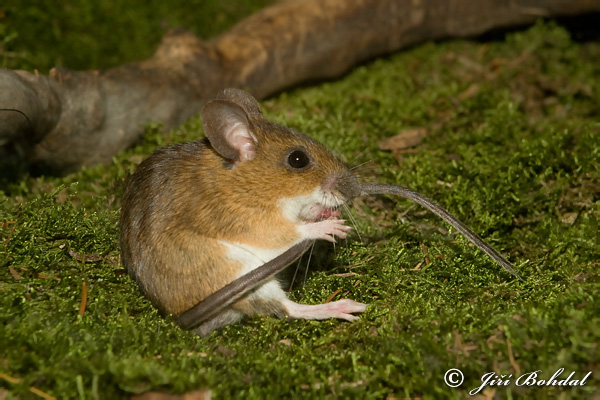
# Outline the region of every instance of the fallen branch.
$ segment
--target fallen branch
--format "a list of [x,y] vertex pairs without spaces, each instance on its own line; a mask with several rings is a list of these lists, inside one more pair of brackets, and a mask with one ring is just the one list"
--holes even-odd
[[155,121],[169,128],[181,123],[200,110],[203,105],[224,87],[247,88],[256,98],[263,98],[283,89],[304,82],[337,77],[358,63],[428,40],[479,35],[491,29],[532,23],[539,17],[555,17],[600,11],[600,2],[588,0],[550,0],[543,2],[528,0],[503,1],[499,0],[305,0],[281,2],[266,8],[242,21],[227,32],[205,43],[186,31],[179,30],[168,33],[154,55],[149,59],[108,70],[79,72],[55,67],[48,76],[22,71],[0,70],[0,109],[0,140],[0,157],[12,155],[60,173],[72,172],[82,166],[109,162],[116,153],[126,148],[138,139],[146,122]]

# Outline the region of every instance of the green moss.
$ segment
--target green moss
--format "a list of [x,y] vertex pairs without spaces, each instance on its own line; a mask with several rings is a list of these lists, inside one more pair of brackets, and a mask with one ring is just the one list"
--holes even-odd
[[[62,178],[29,178],[6,185],[0,196],[0,371],[23,381],[17,385],[0,379],[0,385],[17,398],[30,396],[30,385],[59,397],[118,398],[149,390],[177,393],[209,387],[218,398],[312,397],[387,397],[464,398],[486,372],[513,374],[541,370],[545,379],[560,367],[581,377],[593,369],[594,375],[586,386],[577,388],[494,388],[499,398],[527,397],[550,398],[586,398],[597,388],[600,333],[599,238],[600,125],[596,114],[600,106],[600,43],[574,43],[566,30],[549,22],[493,42],[452,41],[426,44],[359,67],[340,80],[289,91],[262,104],[268,117],[303,131],[325,143],[357,170],[362,180],[400,184],[432,197],[514,261],[524,281],[515,281],[440,220],[407,201],[381,197],[356,200],[353,210],[359,234],[330,251],[323,245],[314,257],[306,282],[302,272],[289,296],[302,303],[319,303],[338,290],[335,300],[345,296],[371,304],[359,322],[278,320],[272,317],[257,317],[219,331],[204,340],[182,331],[158,315],[120,266],[117,221],[125,179],[156,146],[193,139],[203,134],[198,116],[172,132],[164,133],[158,125],[149,126],[142,144],[115,157],[111,165],[90,169]],[[425,128],[428,133],[421,145],[396,157],[378,149],[379,140],[412,128]],[[454,390],[442,382],[445,371],[458,367],[465,375],[465,384]],[[87,290],[87,305],[81,318],[79,313],[83,282]],[[80,57],[99,57],[96,47]],[[49,51],[41,57],[56,61],[57,54]]]
[[273,2],[273,0],[218,1],[214,0],[180,0],[167,2],[156,0],[144,1],[136,0],[132,1],[114,0],[109,1],[65,0],[50,2],[39,0],[28,0],[26,4],[18,0],[6,0],[0,7],[0,38],[5,37],[0,43],[0,66],[7,68],[37,69],[45,74],[51,67],[62,66],[79,70],[114,67],[125,62],[137,61],[151,56],[163,35],[170,29],[183,27],[207,39],[227,29],[240,19]]

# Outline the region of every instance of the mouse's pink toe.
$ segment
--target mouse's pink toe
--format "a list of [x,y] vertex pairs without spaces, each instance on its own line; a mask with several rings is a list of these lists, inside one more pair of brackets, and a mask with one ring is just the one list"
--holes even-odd
[[343,239],[347,237],[348,233],[352,228],[345,225],[345,220],[332,218],[334,219],[328,219],[303,225],[299,228],[302,234],[305,239],[323,239],[331,242],[335,242],[334,235]]
[[343,320],[353,321],[360,318],[351,314],[356,313],[364,312],[367,306],[366,304],[361,303],[348,299],[344,299],[335,302],[316,305],[309,305],[299,304],[289,300],[285,301],[283,305],[286,309],[289,317],[297,319],[306,319],[319,320],[332,318],[345,319]]

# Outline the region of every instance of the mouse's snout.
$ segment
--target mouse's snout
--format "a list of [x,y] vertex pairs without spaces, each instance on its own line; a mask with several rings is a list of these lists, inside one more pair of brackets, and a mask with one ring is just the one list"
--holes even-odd
[[344,201],[348,201],[361,194],[361,190],[360,185],[357,179],[349,170],[344,173],[334,174],[328,177],[324,183],[323,188],[325,192],[336,193],[336,192],[342,195]]

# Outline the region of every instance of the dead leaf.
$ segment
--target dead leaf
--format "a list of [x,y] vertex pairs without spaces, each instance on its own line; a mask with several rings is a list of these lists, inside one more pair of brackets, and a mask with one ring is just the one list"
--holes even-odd
[[69,197],[68,190],[65,188],[64,188],[57,194],[55,198],[55,202],[58,204],[64,204],[68,198]]
[[[40,390],[33,386],[29,386],[29,391],[34,394],[41,398],[48,400],[56,400],[56,397],[53,396],[47,393]],[[0,372],[0,379],[9,382],[13,384],[18,384],[22,382],[22,379],[11,376],[4,373]],[[0,395],[2,395],[2,389],[0,389]]]
[[365,260],[352,264],[346,266],[343,268],[351,268],[364,264],[364,263],[372,261],[375,257],[373,256]]
[[399,134],[385,139],[379,142],[379,149],[384,150],[396,151],[398,150],[416,146],[420,143],[427,134],[427,130],[424,128],[417,128],[413,129],[406,130]]
[[478,348],[476,344],[472,343],[462,343],[462,334],[460,334],[458,330],[454,330],[454,338],[455,340],[453,348],[447,346],[447,350],[453,353],[458,354],[463,354],[466,358],[470,357],[470,352]]
[[423,261],[422,261],[418,263],[415,267],[409,269],[412,271],[416,271],[419,270],[423,263]]
[[479,85],[475,83],[473,84],[472,84],[465,90],[459,94],[457,96],[458,99],[462,101],[469,99],[475,96],[479,91]]
[[220,344],[218,344],[215,349],[215,351],[219,353],[228,358],[229,358],[233,357],[236,353],[235,351],[231,349]]
[[87,302],[87,286],[85,281],[82,282],[81,299],[80,304],[79,311],[78,313],[80,317],[83,317],[85,310]]
[[468,70],[476,73],[483,74],[485,71],[485,67],[481,64],[465,56],[461,55],[457,55],[456,60],[464,67]]
[[421,243],[421,245],[422,251],[425,257],[425,264],[428,265],[430,264],[430,261],[428,256],[428,252],[427,248],[424,243]]
[[566,224],[571,225],[573,225],[577,218],[579,214],[578,212],[567,212],[561,216],[561,221]]
[[21,278],[19,274],[16,270],[11,267],[9,267],[9,271],[15,280],[20,280]]
[[358,275],[357,273],[353,272],[350,272],[346,273],[332,274],[332,276],[340,277],[345,278],[343,277],[348,277],[356,275]]
[[337,290],[330,294],[327,298],[324,303],[327,303],[331,301],[337,294],[341,292],[341,289],[338,288]]
[[97,262],[102,261],[102,256],[98,254],[82,254],[78,253],[71,249],[68,250],[69,255],[76,259],[77,260],[83,262]]
[[511,365],[515,371],[515,376],[520,376],[521,374],[521,369],[519,365],[516,361],[512,350],[512,346],[509,337],[506,337],[507,352],[509,359],[509,361]]

